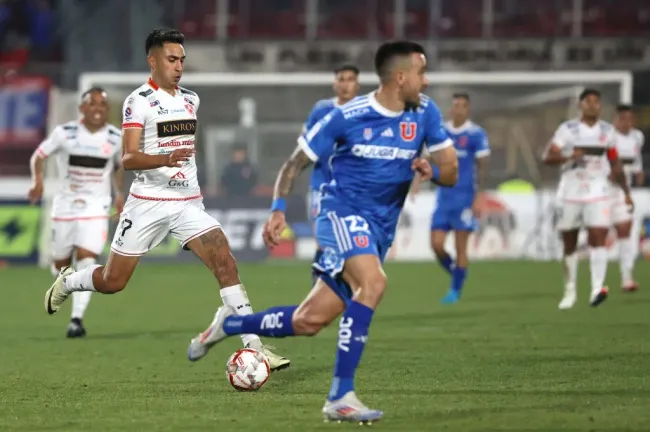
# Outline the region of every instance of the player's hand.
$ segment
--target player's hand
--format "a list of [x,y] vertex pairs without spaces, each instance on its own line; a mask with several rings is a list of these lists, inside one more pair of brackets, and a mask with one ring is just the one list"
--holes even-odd
[[41,200],[43,193],[43,186],[42,182],[37,182],[32,185],[28,192],[28,198],[31,204],[35,204],[39,202]]
[[286,222],[284,213],[280,211],[275,211],[271,213],[271,214],[267,222],[265,223],[263,233],[263,238],[266,245],[271,248],[279,244],[282,233],[286,227]]
[[193,156],[194,152],[194,149],[176,149],[168,155],[168,162],[166,166],[171,167],[175,167],[179,168],[182,167],[182,163],[189,160],[189,158]]
[[632,214],[634,211],[634,203],[632,198],[630,194],[626,194],[625,197],[625,203],[627,207],[630,214]]
[[115,196],[114,200],[113,205],[116,210],[116,214],[112,216],[114,220],[119,218],[119,216],[123,211],[125,203],[124,196],[120,193]]
[[412,168],[419,176],[419,181],[429,181],[433,176],[433,169],[430,162],[424,158],[415,158],[412,163]]

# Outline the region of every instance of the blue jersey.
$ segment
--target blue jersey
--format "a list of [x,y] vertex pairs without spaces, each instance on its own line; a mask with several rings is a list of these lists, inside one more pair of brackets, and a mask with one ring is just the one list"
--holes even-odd
[[323,196],[321,204],[324,210],[331,202],[345,204],[383,228],[388,233],[394,233],[399,215],[414,176],[412,161],[419,156],[425,143],[429,151],[437,151],[452,144],[442,123],[440,110],[430,98],[421,95],[421,104],[416,111],[392,112],[380,105],[372,93],[354,99],[341,107],[334,109],[299,138],[299,145],[314,162],[328,157],[335,142],[334,154],[330,162],[332,181],[323,187]]
[[454,128],[449,121],[445,126],[446,131],[453,141],[458,157],[458,181],[456,185],[450,188],[436,188],[436,204],[432,219],[431,230],[453,231],[473,231],[476,227],[476,222],[471,208],[476,194],[476,160],[489,155],[490,151],[488,139],[484,129],[469,121],[458,128]]
[[[325,155],[315,162],[312,171],[310,181],[310,189],[313,191],[319,191],[322,185],[330,182],[331,178],[329,170],[329,156]],[[314,125],[337,106],[336,98],[330,98],[328,99],[323,99],[317,102],[312,109],[304,125],[303,133],[312,128]],[[331,153],[334,149],[332,144],[332,146]]]

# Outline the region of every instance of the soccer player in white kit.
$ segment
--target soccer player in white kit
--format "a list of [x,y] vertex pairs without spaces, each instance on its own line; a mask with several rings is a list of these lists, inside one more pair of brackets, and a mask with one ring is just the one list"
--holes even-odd
[[[122,140],[124,169],[133,171],[136,175],[114,236],[106,266],[90,266],[82,270],[65,269],[45,295],[45,308],[49,314],[55,313],[70,294],[79,291],[95,291],[110,295],[123,290],[142,256],[159,244],[169,233],[181,243],[184,249],[192,251],[211,270],[221,287],[220,293],[224,304],[244,315],[252,313],[251,305],[239,277],[237,266],[224,233],[219,223],[204,210],[194,155],[199,99],[196,93],[178,86],[182,75],[185,57],[183,34],[176,30],[156,29],[148,36],[145,46],[152,77],[127,97],[123,109]],[[267,355],[272,371],[289,367],[290,361],[273,353],[254,335],[242,335],[244,345],[263,352]],[[203,339],[210,335],[200,334],[196,338]]]
[[[79,109],[83,117],[81,121],[74,121],[57,126],[50,135],[35,151],[30,162],[33,184],[29,192],[29,199],[34,204],[42,198],[44,161],[49,157],[55,157],[61,188],[54,198],[52,208],[52,234],[51,243],[53,277],[57,277],[62,269],[74,263],[79,270],[96,265],[97,257],[102,253],[107,239],[109,214],[112,201],[119,214],[124,206],[123,187],[123,170],[121,166],[121,131],[107,122],[108,106],[105,90],[95,87],[84,92]],[[72,314],[66,335],[71,338],[86,336],[82,321],[92,293],[88,291],[72,293]],[[111,193],[113,188],[114,202]]]
[[[634,128],[634,116],[631,105],[618,105],[614,124],[614,142],[624,169],[628,186],[643,186],[644,178],[642,158],[642,148],[644,144],[644,134],[639,130]],[[633,277],[633,271],[637,250],[637,244],[631,237],[633,222],[633,214],[629,211],[625,202],[624,192],[614,185],[611,189],[612,197],[611,207],[612,223],[616,232],[619,245],[619,254],[622,289],[625,292],[634,292],[638,287]]]
[[600,120],[601,106],[600,93],[594,89],[586,89],[579,95],[581,118],[564,122],[556,131],[544,156],[545,162],[550,165],[562,165],[562,174],[558,190],[559,212],[557,227],[561,233],[564,245],[565,279],[564,295],[559,305],[559,309],[570,309],[577,300],[576,284],[578,261],[576,250],[579,231],[584,225],[588,232],[589,255],[591,279],[590,305],[596,307],[608,297],[608,288],[604,286],[608,261],[605,243],[611,224],[609,175],[611,170],[611,178],[623,191],[625,204],[630,212],[633,204],[621,162],[614,144],[614,129],[612,125]]

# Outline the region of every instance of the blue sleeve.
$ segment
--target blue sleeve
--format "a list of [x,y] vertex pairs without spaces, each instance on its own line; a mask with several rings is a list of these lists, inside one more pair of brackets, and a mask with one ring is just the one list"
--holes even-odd
[[475,158],[478,159],[490,155],[490,149],[489,140],[486,132],[484,129],[480,129],[479,133],[476,134],[475,139],[476,143],[475,144]]
[[303,133],[307,131],[313,127],[320,118],[321,116],[320,108],[318,103],[316,104],[315,104],[310,113],[306,121],[303,126]]
[[449,137],[444,127],[442,116],[438,107],[436,106],[430,100],[425,109],[425,122],[426,132],[425,139],[428,152],[434,152],[449,146],[453,145],[453,141]]
[[319,159],[331,155],[335,143],[344,136],[346,123],[341,109],[335,108],[311,127],[298,138],[298,145],[314,163]]

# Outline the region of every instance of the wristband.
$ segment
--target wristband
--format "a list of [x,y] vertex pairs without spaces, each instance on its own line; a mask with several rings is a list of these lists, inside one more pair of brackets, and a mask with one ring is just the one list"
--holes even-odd
[[284,213],[286,210],[286,200],[283,198],[275,198],[272,203],[271,210],[272,212],[279,211]]
[[439,180],[440,176],[440,172],[438,167],[437,166],[432,164],[432,172],[433,172],[431,181],[435,181]]

